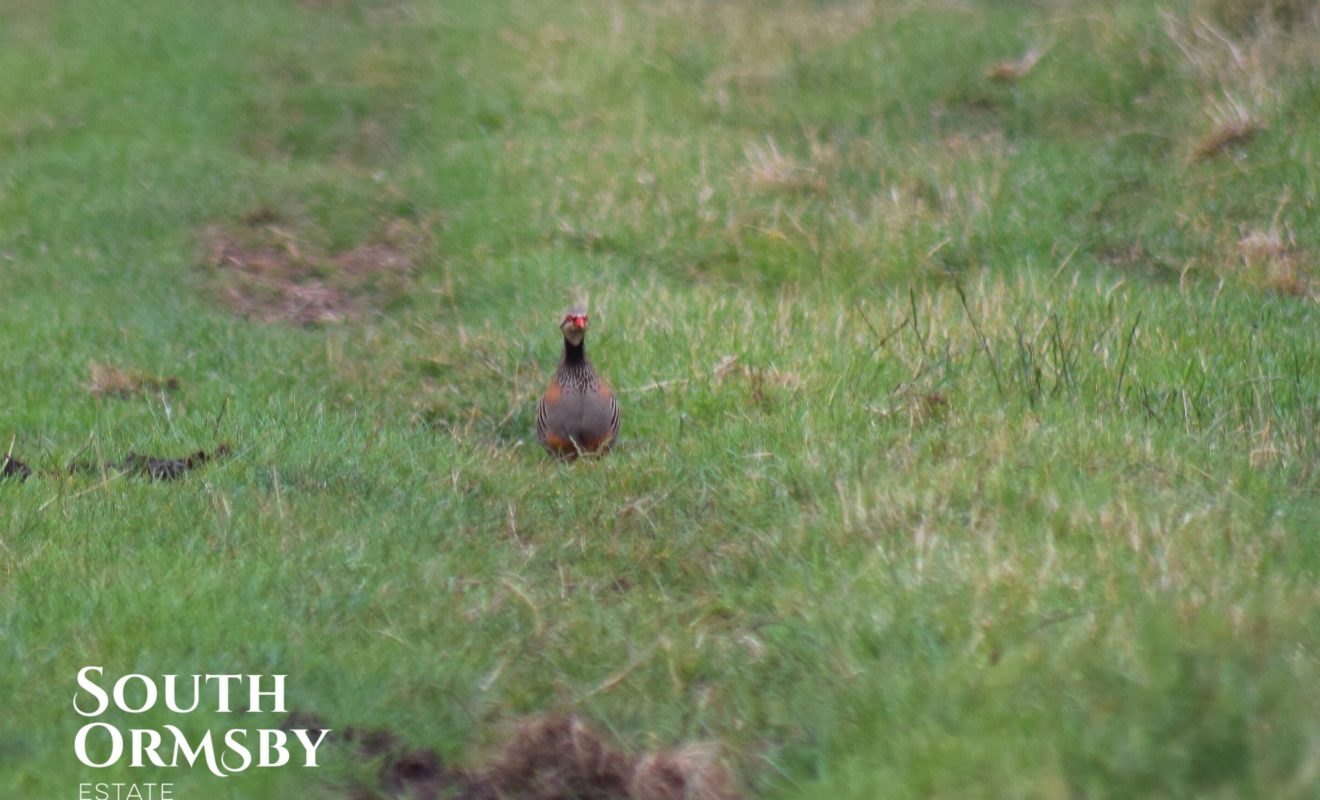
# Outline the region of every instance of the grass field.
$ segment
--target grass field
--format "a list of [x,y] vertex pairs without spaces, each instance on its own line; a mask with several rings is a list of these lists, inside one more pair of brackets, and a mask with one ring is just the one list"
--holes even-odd
[[[459,765],[485,764],[519,720],[546,712],[578,714],[627,751],[715,744],[750,798],[1316,798],[1320,781],[1320,11],[1304,0],[811,2],[292,0],[8,0],[0,8],[0,440],[34,475],[0,485],[0,797],[76,798],[80,781],[175,781],[177,798],[345,797],[372,784],[373,767],[337,746],[320,769],[256,769],[221,780],[203,770],[85,769],[73,757],[75,673],[288,673],[288,703],[341,727],[382,727]],[[559,315],[582,297],[591,303],[590,353],[623,402],[623,443],[604,460],[563,466],[546,458],[532,432],[535,401],[559,355]],[[224,445],[231,453],[169,482],[116,468],[132,453],[175,457]],[[180,724],[192,731],[277,725],[201,711]],[[156,728],[179,718],[156,711],[115,723]]]

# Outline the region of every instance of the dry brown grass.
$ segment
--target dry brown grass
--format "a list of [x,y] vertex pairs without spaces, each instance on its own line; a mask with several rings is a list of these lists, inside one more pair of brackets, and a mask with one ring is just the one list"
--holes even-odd
[[[888,4],[868,0],[838,4],[823,4],[800,0],[789,0],[772,8],[752,3],[713,3],[696,0],[663,0],[635,5],[586,1],[566,6],[552,20],[545,17],[541,6],[526,3],[514,14],[519,23],[500,30],[501,42],[518,55],[531,83],[537,87],[538,103],[559,104],[572,91],[575,80],[569,71],[583,59],[582,48],[592,46],[591,59],[613,62],[663,61],[692,40],[690,30],[718,31],[719,61],[704,77],[704,101],[727,111],[735,94],[746,100],[777,79],[794,59],[846,43],[898,9]],[[603,28],[599,37],[584,32],[592,26]]]
[[989,80],[1006,83],[1016,82],[1024,77],[1032,71],[1044,54],[1044,49],[1032,47],[1020,59],[1002,61],[988,67],[985,71],[985,77]]
[[1305,254],[1297,249],[1295,239],[1290,228],[1275,225],[1267,230],[1252,231],[1238,241],[1235,248],[1244,270],[1264,287],[1282,294],[1299,297],[1317,297],[1316,283],[1308,273]]
[[698,745],[634,755],[614,747],[578,717],[551,715],[522,721],[485,774],[504,796],[534,798],[599,798],[603,800],[732,800],[740,796],[735,790],[732,775],[719,759],[717,748]]
[[1231,147],[1246,144],[1255,136],[1259,129],[1258,124],[1249,118],[1239,118],[1221,122],[1195,144],[1189,157],[1189,161],[1197,162],[1216,157]]
[[745,148],[746,165],[743,172],[743,178],[751,189],[758,192],[775,192],[782,191],[793,192],[824,193],[827,184],[815,165],[826,156],[824,152],[813,147],[813,163],[803,163],[782,153],[773,138],[767,136],[763,143],[751,143]]
[[1246,276],[1247,280],[1275,292],[1296,297],[1320,298],[1320,283],[1315,279],[1316,267],[1313,256],[1304,248],[1299,246],[1296,235],[1291,225],[1283,221],[1284,211],[1292,200],[1291,193],[1285,192],[1280,198],[1275,212],[1268,225],[1249,229],[1232,244],[1232,258],[1236,259],[1236,269]]
[[[1207,160],[1251,139],[1263,126],[1280,101],[1280,83],[1285,76],[1320,67],[1320,15],[1313,10],[1308,14],[1274,13],[1295,3],[1256,4],[1257,12],[1247,13],[1250,4],[1209,0],[1195,5],[1187,16],[1164,13],[1165,33],[1183,56],[1185,65],[1201,91],[1210,129],[1189,147],[1189,162]],[[1242,12],[1226,15],[1222,12],[1231,7]]]
[[1314,24],[1320,20],[1320,7],[1311,0],[1200,0],[1197,4],[1200,11],[1228,30],[1238,32],[1248,32],[1265,28],[1292,29],[1309,23]]
[[721,31],[725,50],[723,63],[706,78],[706,100],[722,108],[728,108],[731,93],[755,91],[777,78],[791,58],[804,56],[846,42],[876,23],[882,14],[881,3],[861,2],[830,5],[792,1],[770,11],[755,4],[692,2],[688,0],[672,0],[657,7],[671,24],[698,19],[704,27]]

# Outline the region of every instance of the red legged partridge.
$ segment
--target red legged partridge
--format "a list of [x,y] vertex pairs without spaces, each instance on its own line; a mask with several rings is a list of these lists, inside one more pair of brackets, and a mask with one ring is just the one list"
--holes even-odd
[[600,455],[607,451],[617,438],[620,425],[619,408],[615,394],[596,372],[586,357],[584,341],[588,320],[585,310],[574,309],[565,316],[560,324],[564,339],[563,355],[548,388],[538,403],[536,425],[537,438],[551,454],[564,459],[573,459],[580,455]]

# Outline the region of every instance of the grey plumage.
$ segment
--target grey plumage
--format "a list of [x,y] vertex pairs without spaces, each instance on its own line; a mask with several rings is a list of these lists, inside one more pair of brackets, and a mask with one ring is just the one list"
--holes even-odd
[[586,322],[585,312],[571,312],[560,326],[565,334],[563,354],[549,387],[538,403],[536,425],[538,441],[552,453],[561,457],[572,458],[585,453],[599,454],[607,451],[617,438],[620,427],[620,414],[616,395],[602,380],[586,357],[584,341]]

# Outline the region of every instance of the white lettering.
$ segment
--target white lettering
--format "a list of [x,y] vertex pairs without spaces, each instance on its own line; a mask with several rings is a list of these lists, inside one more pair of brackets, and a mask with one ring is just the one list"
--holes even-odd
[[274,703],[271,712],[282,713],[287,713],[284,707],[284,683],[286,675],[277,674],[270,676],[275,688],[265,691],[260,690],[261,675],[247,675],[250,686],[250,695],[249,712],[261,712],[260,697],[265,696],[273,697]]
[[[81,763],[87,766],[95,768],[104,768],[117,762],[122,754],[123,750],[123,740],[118,730],[109,724],[102,722],[92,722],[82,727],[75,736],[75,753]],[[102,763],[94,763],[87,751],[87,736],[92,729],[99,727],[107,731],[110,737],[111,752],[110,757]]]
[[[286,747],[287,735],[284,731],[276,729],[259,729],[260,751],[259,767],[277,767],[285,765],[289,760],[289,753]],[[272,763],[270,759],[272,750],[278,752],[278,760]]]
[[[162,742],[162,737],[158,731],[151,729],[131,729],[132,755],[130,763],[132,767],[140,767],[145,766],[142,760],[144,753],[155,767],[163,767],[168,766],[157,751]],[[144,739],[149,740],[144,743]]]
[[85,717],[95,717],[105,712],[109,702],[109,697],[101,688],[90,680],[87,676],[93,672],[99,675],[103,673],[103,668],[98,666],[87,666],[78,671],[77,684],[98,700],[96,710],[89,712],[80,709],[77,701],[78,695],[76,691],[73,700],[73,706],[76,712]]
[[215,775],[219,777],[226,777],[225,773],[221,771],[217,763],[213,740],[210,731],[206,732],[199,742],[196,748],[190,750],[184,733],[174,725],[165,725],[165,729],[170,731],[175,736],[175,744],[171,766],[177,767],[179,763],[179,755],[182,750],[189,766],[194,766],[198,756],[205,752],[208,769]]
[[317,750],[331,729],[322,729],[314,744],[310,739],[308,735],[308,731],[304,729],[293,729],[293,734],[300,740],[306,751],[305,767],[317,767],[316,756]]
[[[138,674],[129,674],[120,678],[114,685],[114,699],[117,706],[127,713],[142,713],[153,707],[156,701],[158,694],[155,683],[144,675]],[[132,679],[140,680],[145,690],[145,698],[142,705],[135,709],[130,707],[126,698],[126,688]]]
[[226,674],[205,675],[205,680],[209,682],[215,680],[218,686],[218,697],[217,712],[222,713],[230,713],[229,698],[229,685],[231,681],[241,680],[242,675]]
[[251,767],[252,759],[250,749],[244,744],[238,741],[238,737],[246,738],[248,731],[244,729],[232,729],[225,734],[225,742],[230,751],[239,754],[242,760],[239,767],[230,766],[226,759],[229,753],[221,757],[221,765],[231,773],[242,772]]
[[197,709],[200,701],[200,675],[193,675],[193,705],[187,708],[183,708],[178,705],[177,690],[176,684],[178,675],[164,675],[166,705],[172,712],[183,714],[189,713]]

